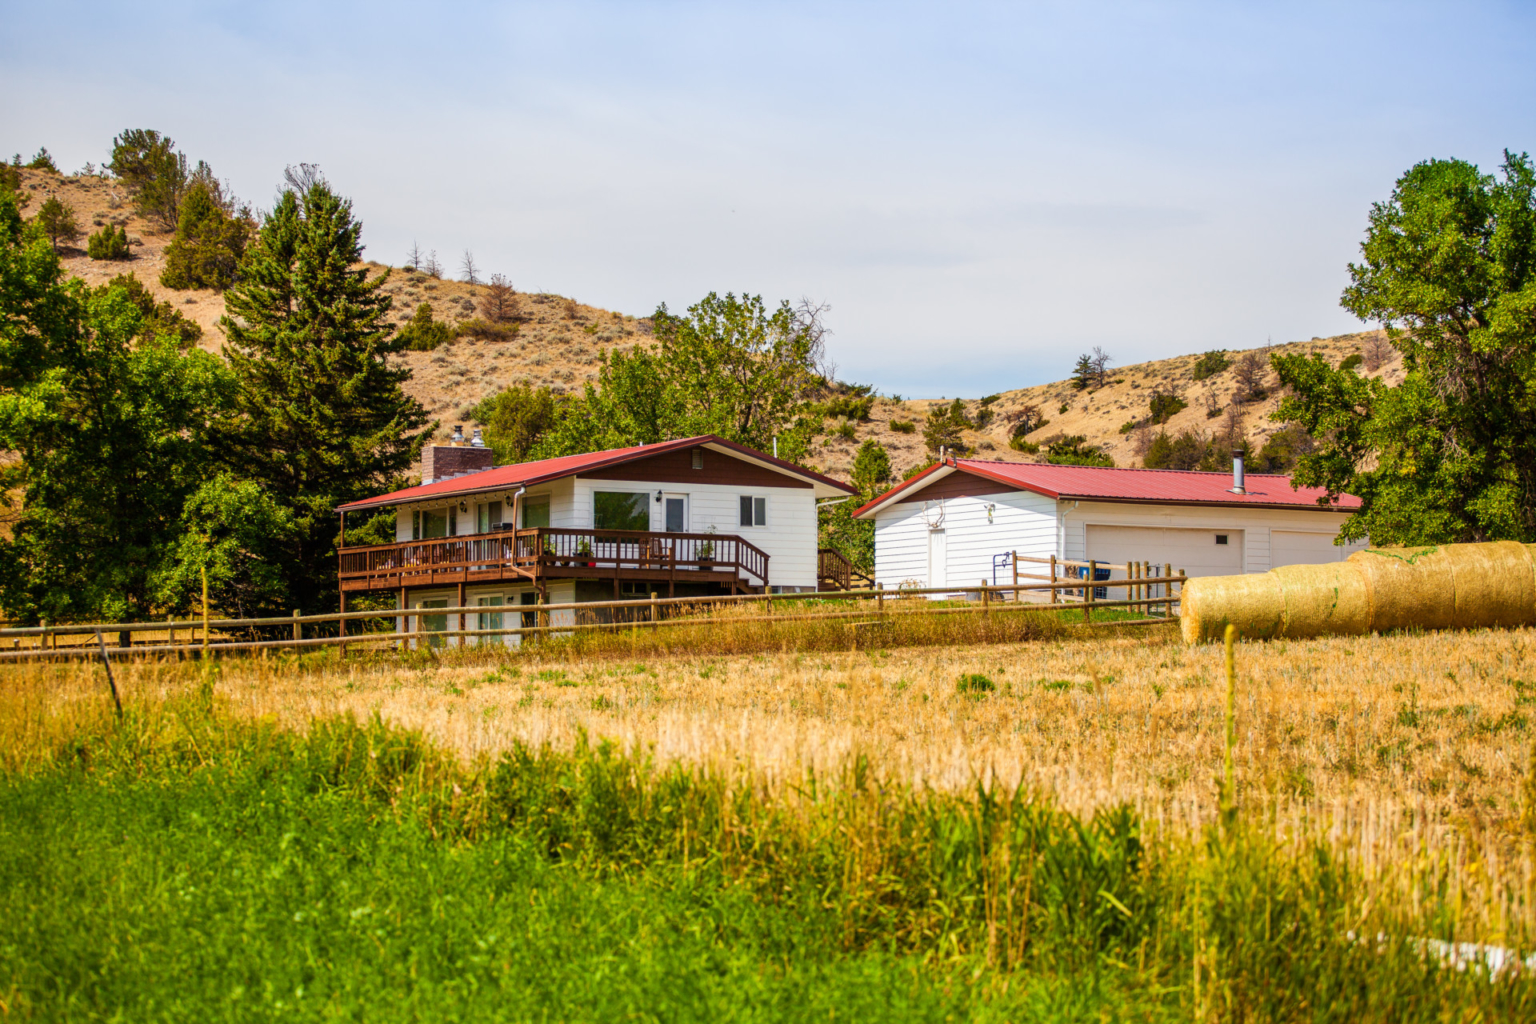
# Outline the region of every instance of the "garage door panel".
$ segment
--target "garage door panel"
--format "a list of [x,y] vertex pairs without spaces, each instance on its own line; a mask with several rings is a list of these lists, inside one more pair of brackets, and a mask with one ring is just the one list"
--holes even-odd
[[1335,546],[1332,541],[1337,534],[1311,531],[1289,531],[1275,530],[1271,532],[1272,556],[1272,567],[1299,564],[1320,564],[1342,561],[1352,553],[1364,547],[1364,543],[1353,543],[1346,546]]
[[[1153,562],[1159,565],[1170,564],[1176,572],[1182,569],[1189,576],[1233,575],[1244,573],[1243,531],[1087,525],[1088,559],[1121,566],[1128,562]],[[1218,536],[1226,537],[1226,544],[1217,544]]]

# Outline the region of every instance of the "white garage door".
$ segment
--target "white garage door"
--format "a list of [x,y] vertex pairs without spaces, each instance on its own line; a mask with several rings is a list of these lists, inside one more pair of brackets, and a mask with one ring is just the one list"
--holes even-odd
[[1341,561],[1354,552],[1364,547],[1364,543],[1354,543],[1342,547],[1333,545],[1334,533],[1273,530],[1271,535],[1272,551],[1272,567],[1296,564],[1317,564]]
[[[1129,561],[1172,565],[1175,574],[1182,568],[1189,577],[1243,574],[1243,530],[1224,531],[1171,528],[1131,527],[1087,525],[1088,559],[1123,567]],[[1117,579],[1123,571],[1114,574]]]

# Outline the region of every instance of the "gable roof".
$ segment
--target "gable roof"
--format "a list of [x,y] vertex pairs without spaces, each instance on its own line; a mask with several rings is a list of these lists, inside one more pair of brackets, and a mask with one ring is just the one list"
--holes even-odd
[[487,470],[460,475],[337,506],[337,511],[346,512],[442,498],[453,498],[535,485],[683,449],[703,447],[812,483],[816,497],[830,497],[856,493],[852,487],[822,475],[714,435],[703,435],[654,444],[567,456],[497,467]]
[[985,460],[956,459],[933,466],[854,511],[854,518],[866,518],[896,502],[919,500],[921,489],[956,472],[968,473],[1019,490],[1031,491],[1057,500],[1086,500],[1139,504],[1202,505],[1354,512],[1361,506],[1360,498],[1342,493],[1333,504],[1318,504],[1326,495],[1324,488],[1294,488],[1288,476],[1276,474],[1245,474],[1245,494],[1231,494],[1232,475],[1225,472],[1135,469],[1004,462]]

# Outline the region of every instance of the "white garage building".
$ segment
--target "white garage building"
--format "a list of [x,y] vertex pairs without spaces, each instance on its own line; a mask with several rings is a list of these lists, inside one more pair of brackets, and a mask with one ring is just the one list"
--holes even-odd
[[[875,521],[875,578],[887,589],[905,584],[963,589],[985,579],[999,584],[1012,581],[1011,556],[1087,561],[1123,567],[1127,562],[1165,564],[1194,576],[1264,572],[1280,565],[1339,561],[1364,545],[1337,546],[1332,543],[1346,517],[1359,506],[1359,499],[1343,494],[1335,504],[1319,505],[1322,489],[1293,488],[1289,476],[1202,472],[1026,464],[952,458],[915,476],[855,511],[855,518]],[[1039,571],[1021,563],[1020,573]]]

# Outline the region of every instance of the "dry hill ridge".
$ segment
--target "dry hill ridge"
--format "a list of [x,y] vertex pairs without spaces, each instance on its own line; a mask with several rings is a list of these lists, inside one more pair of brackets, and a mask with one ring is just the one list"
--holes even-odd
[[[1083,435],[1088,443],[1103,445],[1119,466],[1140,465],[1137,434],[1120,432],[1122,424],[1146,417],[1152,392],[1176,392],[1188,405],[1165,424],[1169,433],[1236,429],[1260,444],[1278,428],[1267,419],[1278,398],[1240,403],[1231,369],[1197,382],[1192,377],[1198,354],[1111,368],[1105,387],[1079,392],[1066,380],[1003,392],[990,402],[991,422],[963,435],[977,457],[1022,462],[1044,458],[1011,449],[1008,444],[1018,412],[1033,404],[1048,420],[1027,439],[1037,443],[1059,435]],[[519,379],[569,392],[596,375],[599,350],[628,347],[650,336],[650,320],[593,307],[553,294],[521,293],[518,333],[504,340],[457,339],[431,352],[406,352],[402,357],[414,373],[407,388],[440,423],[439,436],[446,437],[456,422],[473,427],[468,411],[476,402]],[[50,194],[70,206],[84,232],[112,222],[126,229],[133,244],[130,260],[93,262],[80,247],[63,250],[65,270],[95,286],[121,273],[133,272],[158,300],[169,301],[204,328],[203,347],[218,352],[223,338],[216,325],[225,310],[222,293],[205,290],[172,291],[159,285],[165,250],[173,236],[134,214],[121,186],[111,179],[22,169],[22,189],[33,198],[22,215],[33,215]],[[821,471],[846,479],[859,444],[871,437],[887,447],[897,475],[931,460],[920,431],[928,412],[948,399],[879,397],[866,419],[820,437],[813,461]],[[422,302],[431,306],[434,318],[453,324],[472,318],[482,285],[396,272],[384,289],[394,298],[396,321],[403,326]],[[1265,352],[1321,352],[1336,361],[1370,346],[1381,334],[1373,331],[1280,344]],[[1395,382],[1402,374],[1400,357],[1395,353],[1371,373]],[[982,407],[978,398],[964,403],[973,420]],[[892,422],[916,424],[908,433],[891,428]],[[387,264],[369,261],[368,268],[385,272]],[[1245,350],[1233,350],[1229,355],[1235,361]]]

